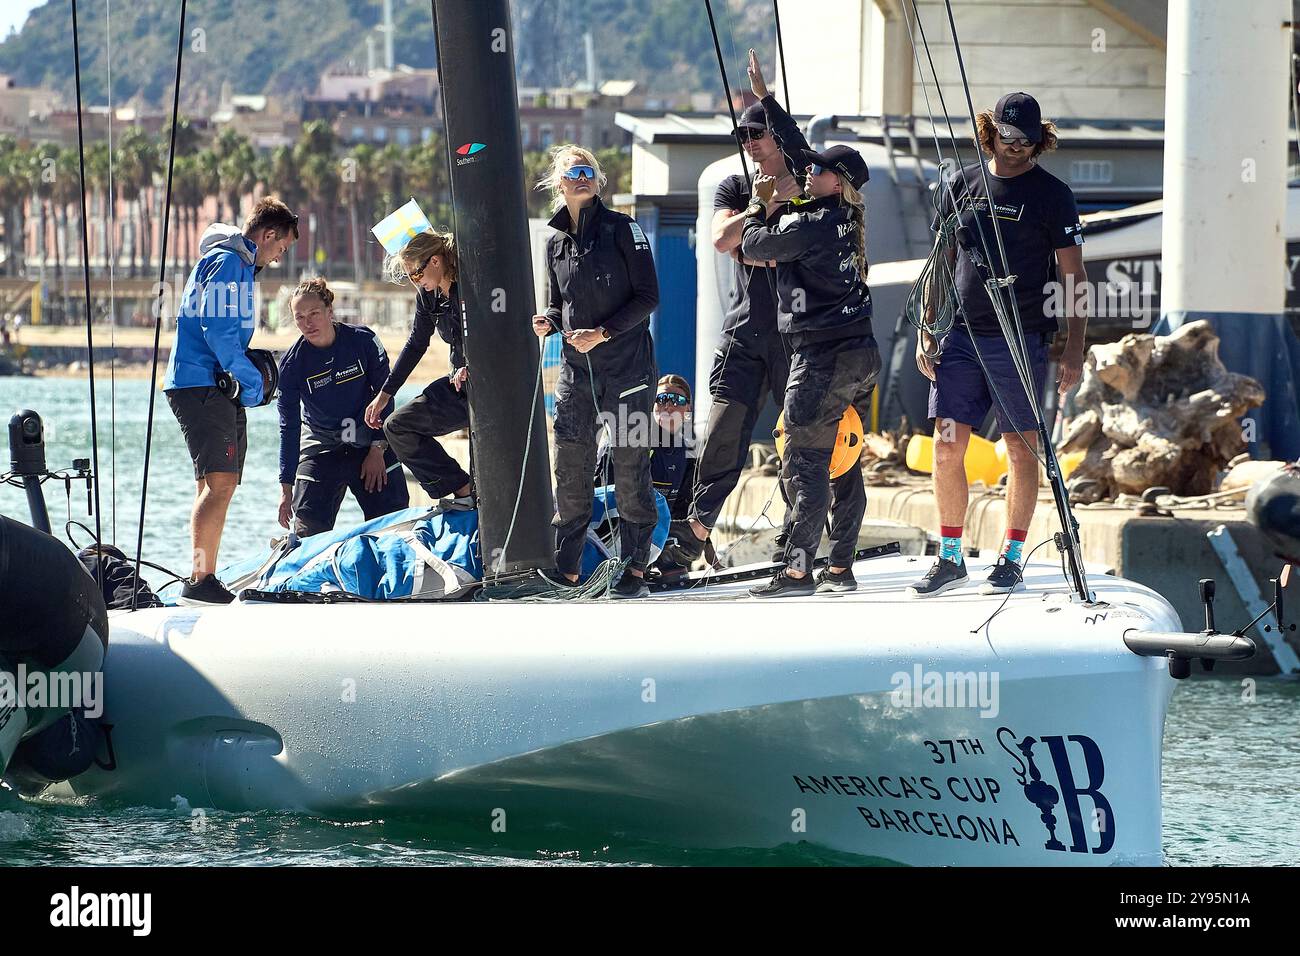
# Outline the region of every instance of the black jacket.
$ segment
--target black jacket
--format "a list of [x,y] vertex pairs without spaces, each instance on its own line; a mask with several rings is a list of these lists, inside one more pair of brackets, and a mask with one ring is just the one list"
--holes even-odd
[[778,326],[796,348],[805,343],[872,334],[870,290],[859,274],[857,232],[846,205],[832,195],[800,205],[772,226],[765,226],[759,216],[749,216],[744,225],[741,249],[746,258],[777,260]]
[[[633,218],[606,208],[598,196],[581,212],[576,236],[568,232],[571,221],[567,208],[563,208],[548,222],[556,231],[546,242],[549,298],[546,316],[566,331],[601,328],[608,330],[612,339],[586,353],[594,367],[626,359],[649,345],[648,318],[659,302],[659,291],[654,262],[647,237]],[[579,361],[582,355],[565,343],[564,354],[569,361]]]
[[454,370],[466,366],[463,345],[462,310],[457,284],[452,282],[448,296],[443,296],[439,291],[429,292],[421,288],[417,294],[417,305],[412,329],[381,390],[393,396],[401,388],[427,351],[434,331],[450,346],[450,362]]

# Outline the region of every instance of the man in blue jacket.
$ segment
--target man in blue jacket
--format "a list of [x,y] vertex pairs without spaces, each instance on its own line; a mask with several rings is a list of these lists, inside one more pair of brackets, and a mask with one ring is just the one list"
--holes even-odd
[[[200,257],[183,291],[164,389],[179,424],[195,468],[196,493],[191,522],[193,554],[192,578],[183,583],[180,604],[227,604],[235,597],[214,576],[226,513],[242,472],[247,447],[245,407],[263,403],[263,377],[245,353],[256,327],[253,288],[257,271],[278,260],[298,239],[298,219],[282,201],[268,196],[257,203],[241,234],[234,226],[214,222],[200,239]],[[229,398],[216,387],[217,377],[227,372],[239,386]]]

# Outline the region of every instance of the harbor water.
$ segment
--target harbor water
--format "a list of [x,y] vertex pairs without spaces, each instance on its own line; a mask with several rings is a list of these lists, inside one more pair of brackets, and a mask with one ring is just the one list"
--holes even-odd
[[[862,862],[810,844],[796,843],[770,850],[682,851],[652,844],[588,843],[540,854],[498,843],[486,819],[482,833],[450,832],[429,818],[404,818],[330,820],[290,813],[226,813],[190,807],[182,798],[166,810],[96,805],[52,806],[25,804],[8,791],[0,791],[0,865],[241,864],[328,864],[333,865],[646,864],[817,865]],[[1300,858],[1300,682],[1261,678],[1197,677],[1176,688],[1166,728],[1163,786],[1164,850],[1168,865],[1294,865]],[[133,555],[137,534],[147,408],[147,381],[120,378],[112,389],[105,373],[97,386],[103,537]],[[160,392],[157,400],[144,539],[144,558],[182,574],[189,569],[188,520],[194,489],[192,467],[175,420]],[[221,558],[222,564],[263,553],[276,533],[278,424],[273,406],[249,412],[249,452],[243,482],[231,507]],[[48,465],[53,471],[71,467],[72,459],[90,457],[91,433],[87,381],[83,378],[0,378],[0,411],[34,408],[46,421]],[[84,483],[45,485],[51,520],[60,537],[69,518],[92,526]],[[26,499],[20,488],[0,485],[0,514],[27,521]],[[360,521],[360,511],[349,498],[339,516],[340,525]],[[84,546],[88,536],[74,530],[73,538]],[[1186,568],[1187,575],[1203,576],[1205,569]],[[147,571],[154,585],[167,576]],[[417,389],[408,385],[401,398],[413,397]]]

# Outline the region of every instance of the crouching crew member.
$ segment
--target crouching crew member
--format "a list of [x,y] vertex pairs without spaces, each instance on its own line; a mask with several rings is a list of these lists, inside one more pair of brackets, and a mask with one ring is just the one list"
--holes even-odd
[[[785,566],[766,584],[750,589],[754,597],[767,598],[814,594],[821,581],[814,581],[811,570],[831,501],[830,464],[839,423],[849,405],[872,386],[881,366],[871,323],[872,307],[866,280],[865,212],[859,191],[868,179],[868,169],[858,151],[840,144],[820,153],[804,151],[809,165],[805,188],[810,200],[772,226],[764,225],[777,182],[773,176],[757,176],[740,247],[744,257],[777,262],[778,324],[793,348],[789,381],[784,394],[785,468],[793,510],[788,532]],[[840,540],[855,544],[866,500],[855,504],[845,497],[839,508],[856,510],[856,520],[842,509],[836,533]],[[852,573],[848,560],[830,570],[840,576]]]
[[400,461],[409,469],[432,500],[447,498],[443,507],[463,509],[474,507],[470,475],[440,444],[437,438],[469,427],[468,372],[463,346],[462,309],[457,284],[457,258],[453,235],[432,231],[418,234],[398,253],[385,260],[385,271],[392,282],[411,282],[416,289],[416,310],[412,330],[382,388],[366,410],[366,423],[379,429],[383,413],[428,350],[434,330],[449,345],[452,373],[430,383],[419,396],[402,406],[382,424],[385,436]]
[[[916,358],[919,370],[930,379],[929,414],[934,420],[934,487],[941,528],[940,556],[924,578],[909,587],[910,596],[926,599],[967,583],[969,577],[962,552],[962,530],[969,501],[964,459],[972,428],[979,428],[992,407],[1008,452],[1007,527],[1001,555],[980,591],[987,594],[1006,593],[1021,586],[1024,541],[1037,503],[1039,474],[1037,416],[1023,385],[984,282],[993,275],[1004,276],[988,208],[984,179],[979,164],[970,164],[943,188],[940,216],[960,215],[956,243],[946,254],[956,259],[955,283],[960,311],[939,347],[927,333],[919,334]],[[1081,246],[1083,239],[1074,196],[1068,186],[1037,164],[1038,156],[1057,147],[1056,126],[1043,120],[1038,102],[1026,92],[1005,94],[992,110],[977,115],[977,137],[987,161],[988,180],[1002,233],[1036,393],[1041,397],[1045,386],[1049,348],[1058,327],[1050,289],[1061,282],[1068,335],[1060,362],[1058,388],[1063,397],[1081,378],[1085,347],[1087,278]],[[927,306],[926,324],[933,322],[932,305]],[[995,260],[990,271],[986,248]]]
[[649,594],[643,580],[657,516],[651,481],[649,427],[654,410],[656,366],[647,318],[659,302],[658,282],[648,240],[634,219],[606,208],[598,195],[606,181],[593,154],[573,144],[554,149],[550,172],[538,185],[551,189],[555,214],[548,224],[556,230],[547,243],[549,302],[546,314],[533,317],[534,331],[542,338],[559,330],[563,336],[562,362],[555,394],[557,571],[571,582],[578,582],[584,544],[592,512],[599,418],[610,425],[612,470],[619,513],[620,556],[631,563],[612,591],[614,597],[633,598]]
[[300,336],[281,359],[278,407],[280,420],[280,524],[304,537],[332,530],[345,492],[350,490],[368,520],[408,507],[408,495],[396,456],[388,448],[381,431],[364,424],[364,411],[388,376],[389,362],[383,345],[372,329],[335,322],[332,306],[334,296],[323,277],[302,281],[291,298],[291,307]]
[[[256,327],[253,282],[262,268],[277,261],[298,239],[298,217],[280,200],[267,196],[256,204],[242,232],[234,226],[214,222],[200,238],[200,256],[184,287],[164,387],[169,405],[177,419],[194,467],[196,490],[191,519],[193,564],[191,578],[182,584],[181,604],[219,604],[232,602],[235,596],[214,576],[227,511],[242,474],[247,447],[245,407],[257,407],[264,399],[263,375],[245,353]],[[228,374],[236,384],[229,398],[217,388],[217,378]]]

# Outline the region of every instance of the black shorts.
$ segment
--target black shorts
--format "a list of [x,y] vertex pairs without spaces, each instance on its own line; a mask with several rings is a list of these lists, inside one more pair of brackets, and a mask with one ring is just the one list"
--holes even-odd
[[247,448],[246,416],[244,408],[224,396],[213,386],[172,389],[165,393],[169,404],[180,425],[194,468],[196,481],[213,472],[242,474]]

